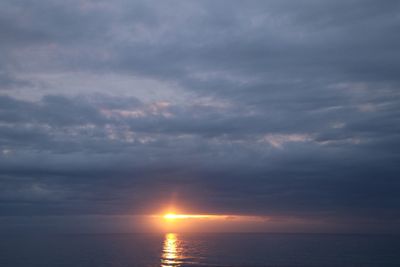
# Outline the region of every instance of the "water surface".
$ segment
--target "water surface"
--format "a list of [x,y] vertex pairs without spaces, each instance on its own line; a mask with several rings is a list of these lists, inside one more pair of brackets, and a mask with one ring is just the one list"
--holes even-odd
[[170,233],[165,235],[155,234],[109,234],[26,236],[17,236],[7,235],[1,236],[0,249],[0,267],[55,267],[59,266],[72,267],[125,267],[142,266],[151,267],[159,266],[241,266],[314,267],[320,266],[343,267],[394,267],[400,266],[400,241],[398,236],[358,235],[273,234],[178,234]]

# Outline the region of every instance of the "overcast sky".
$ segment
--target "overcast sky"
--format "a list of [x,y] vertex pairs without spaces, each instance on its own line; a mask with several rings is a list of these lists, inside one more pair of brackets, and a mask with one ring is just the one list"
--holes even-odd
[[78,216],[121,216],[155,213],[171,201],[194,212],[286,217],[344,225],[350,230],[365,227],[365,231],[400,231],[400,2],[396,0],[276,1],[96,1],[83,0],[63,1],[31,1],[1,0],[0,9],[0,227],[7,229],[16,222],[29,222],[29,218],[72,218]]

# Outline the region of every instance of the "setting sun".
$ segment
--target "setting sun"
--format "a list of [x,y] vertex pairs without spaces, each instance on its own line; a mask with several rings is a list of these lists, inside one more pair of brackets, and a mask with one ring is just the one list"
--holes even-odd
[[171,220],[176,219],[176,217],[177,215],[172,213],[168,213],[164,215],[164,219]]
[[196,219],[209,218],[213,218],[220,217],[222,216],[216,215],[211,215],[193,214],[180,214],[168,213],[163,216],[166,220],[184,219]]

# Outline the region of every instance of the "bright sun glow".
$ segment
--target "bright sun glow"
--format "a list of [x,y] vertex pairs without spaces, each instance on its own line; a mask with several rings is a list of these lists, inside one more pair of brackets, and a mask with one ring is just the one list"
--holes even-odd
[[163,232],[168,233],[215,231],[232,231],[232,229],[242,231],[245,229],[250,229],[255,231],[255,229],[261,229],[261,225],[263,228],[268,218],[264,216],[251,216],[243,215],[221,214],[204,214],[177,212],[176,208],[170,208],[161,213],[151,215],[154,225]]
[[163,216],[166,220],[186,219],[200,219],[205,218],[203,219],[219,217],[221,216],[215,215],[211,215],[193,214],[180,214],[168,213]]

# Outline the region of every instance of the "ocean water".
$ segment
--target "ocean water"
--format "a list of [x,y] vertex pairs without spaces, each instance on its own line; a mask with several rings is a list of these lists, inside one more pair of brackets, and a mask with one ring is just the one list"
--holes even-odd
[[169,233],[164,235],[158,234],[96,234],[15,236],[11,235],[0,236],[0,267],[124,267],[143,266],[147,267],[158,266],[265,266],[288,267],[292,266],[301,267],[313,266],[336,267],[400,267],[400,236],[376,235],[285,234],[177,234]]

